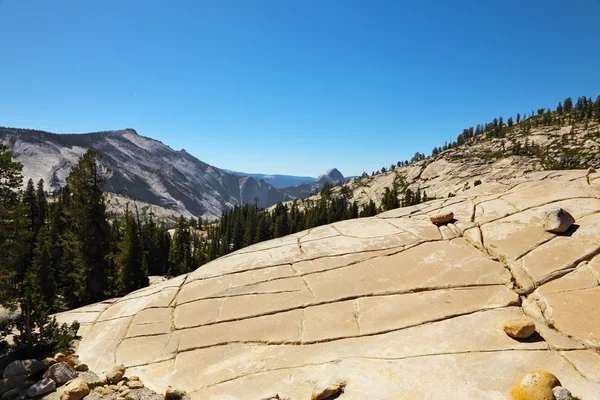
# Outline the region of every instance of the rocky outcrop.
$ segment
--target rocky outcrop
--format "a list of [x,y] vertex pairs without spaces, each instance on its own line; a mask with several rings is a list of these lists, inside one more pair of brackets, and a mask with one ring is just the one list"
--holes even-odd
[[[484,183],[451,197],[385,212],[376,217],[338,222],[248,247],[216,260],[191,273],[139,290],[124,297],[59,314],[59,322],[80,321],[82,340],[78,350],[81,358],[93,370],[104,371],[121,362],[130,374],[139,376],[147,388],[163,393],[169,385],[187,391],[193,399],[307,399],[336,382],[345,382],[340,399],[426,398],[439,400],[508,398],[512,387],[531,371],[547,370],[581,400],[595,399],[600,391],[600,314],[600,180],[587,183],[585,170],[534,172],[515,179]],[[565,234],[547,232],[540,216],[555,206],[569,211],[578,223]],[[538,334],[517,341],[504,332],[506,320],[531,319]],[[442,210],[453,210],[454,220],[438,227],[428,218]]]

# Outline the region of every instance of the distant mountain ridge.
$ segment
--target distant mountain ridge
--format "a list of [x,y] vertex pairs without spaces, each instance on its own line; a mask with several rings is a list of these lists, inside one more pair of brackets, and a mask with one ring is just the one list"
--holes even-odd
[[[0,142],[6,144],[13,153],[15,159],[23,163],[24,186],[29,178],[35,180],[44,179],[47,190],[55,190],[64,186],[66,177],[81,155],[89,149],[97,151],[102,155],[101,164],[111,171],[106,180],[105,190],[113,193],[160,206],[179,213],[213,220],[220,217],[222,212],[243,204],[256,204],[260,207],[270,207],[278,202],[298,199],[310,195],[311,191],[319,190],[322,184],[317,182],[284,188],[277,188],[264,180],[248,176],[238,176],[203,162],[184,150],[177,151],[159,141],[139,135],[134,129],[128,129],[79,134],[56,134],[45,131],[0,127]],[[339,170],[330,177],[327,173],[320,180],[339,179]]]
[[224,171],[237,176],[246,176],[251,177],[258,180],[263,180],[268,183],[277,188],[284,188],[301,184],[310,183],[316,182],[317,178],[313,177],[303,176],[299,176],[276,174],[250,173],[241,172],[224,169]]

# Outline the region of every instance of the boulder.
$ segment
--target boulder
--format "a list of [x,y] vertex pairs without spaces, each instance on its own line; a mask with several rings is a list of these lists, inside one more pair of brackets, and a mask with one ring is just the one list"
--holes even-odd
[[31,386],[27,389],[26,393],[28,397],[37,397],[51,392],[56,389],[56,382],[53,380],[48,378],[44,378]]
[[65,363],[61,362],[53,365],[44,373],[43,377],[52,379],[56,382],[57,386],[60,386],[71,380],[76,378],[78,375],[76,371],[72,367]]
[[562,233],[568,230],[569,228],[575,221],[574,217],[569,213],[565,210],[559,207],[554,207],[542,213],[541,218],[545,230],[550,232],[557,233]]
[[552,389],[560,385],[560,382],[556,376],[545,370],[537,370],[526,375],[516,384],[512,388],[510,392],[510,400],[556,400]]
[[115,365],[109,369],[106,374],[107,378],[109,382],[115,384],[119,382],[123,377],[125,374],[126,370],[123,364],[118,364],[120,365]]
[[29,372],[29,376],[34,377],[38,377],[42,375],[48,369],[50,365],[43,360],[29,360],[30,362],[28,368]]
[[26,398],[26,393],[25,389],[19,387],[11,390],[5,393],[1,396],[0,400],[21,400]]
[[552,389],[552,390],[555,397],[555,400],[571,400],[573,397],[571,393],[567,388],[561,386],[557,386]]
[[3,378],[9,378],[19,376],[25,376],[29,375],[29,367],[32,360],[18,360],[11,363],[4,369],[3,374]]
[[24,384],[27,380],[27,376],[25,375],[19,375],[21,376],[16,376],[9,378],[5,378],[1,380],[0,381],[0,396],[7,392],[19,387]]
[[450,222],[454,217],[453,211],[449,211],[445,210],[443,211],[437,212],[436,214],[430,215],[430,221],[435,224],[444,224]]
[[181,400],[186,394],[186,392],[173,388],[169,386],[166,390],[165,395],[165,400]]
[[48,369],[48,364],[43,361],[32,359],[26,360],[18,360],[11,363],[6,367],[3,373],[4,378],[9,378],[17,376],[38,376]]
[[532,335],[536,330],[534,323],[528,318],[524,317],[522,318],[518,318],[505,321],[504,326],[504,330],[506,334],[513,338],[518,339],[525,339]]
[[81,379],[75,379],[66,385],[60,397],[60,400],[79,400],[89,394],[89,388],[88,383]]

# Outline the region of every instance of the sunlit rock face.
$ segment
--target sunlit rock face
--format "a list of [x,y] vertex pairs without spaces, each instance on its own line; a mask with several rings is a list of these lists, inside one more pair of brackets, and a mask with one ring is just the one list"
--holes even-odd
[[[214,261],[193,272],[113,300],[60,314],[60,321],[80,320],[83,339],[77,352],[92,369],[100,372],[122,362],[130,375],[139,375],[147,386],[162,393],[168,385],[187,391],[195,399],[262,399],[277,393],[281,398],[310,399],[316,391],[333,384],[343,388],[340,399],[507,399],[512,386],[529,372],[542,369],[552,372],[574,395],[595,400],[600,392],[600,217],[600,179],[593,174],[588,185],[584,171],[546,171],[526,175],[520,178],[479,185],[452,197],[386,212],[375,217],[340,222],[248,247]],[[576,223],[563,235],[545,231],[542,216],[550,207],[561,207],[573,216]],[[520,342],[504,333],[505,321],[526,317],[534,322],[537,333]],[[451,210],[455,216],[449,224],[432,225],[429,217],[442,210]]]

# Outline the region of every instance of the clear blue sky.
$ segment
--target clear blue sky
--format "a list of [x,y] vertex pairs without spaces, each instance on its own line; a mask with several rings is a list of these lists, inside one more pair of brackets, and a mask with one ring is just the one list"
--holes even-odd
[[175,149],[184,148],[202,160],[219,167],[250,172],[316,175],[335,165],[346,175],[360,174],[412,156],[417,151],[429,153],[433,147],[456,137],[465,127],[543,107],[553,107],[566,96],[600,95],[600,0],[405,1],[301,0],[188,0],[0,0],[0,125],[41,129],[59,133],[86,132],[134,127],[140,134],[161,140]]

